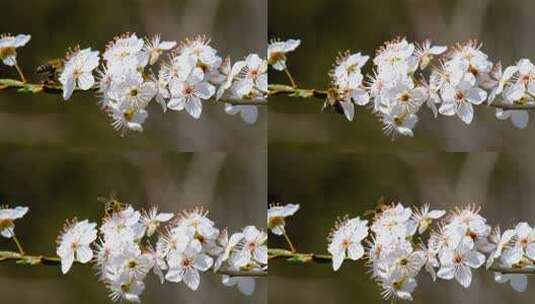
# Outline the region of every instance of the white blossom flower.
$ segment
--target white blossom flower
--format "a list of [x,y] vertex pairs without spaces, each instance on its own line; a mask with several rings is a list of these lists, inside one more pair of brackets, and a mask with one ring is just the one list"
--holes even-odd
[[179,54],[187,56],[194,56],[196,63],[196,67],[201,68],[203,73],[207,73],[213,70],[218,69],[222,62],[222,58],[217,55],[217,50],[210,46],[210,39],[203,36],[199,36],[193,39],[187,39],[180,45],[179,50]]
[[471,268],[478,269],[485,261],[485,256],[479,252],[462,243],[454,250],[446,250],[441,253],[439,257],[441,266],[437,274],[438,277],[443,279],[450,280],[454,278],[464,287],[466,288],[470,286],[472,278]]
[[528,93],[531,95],[535,95],[535,65],[533,65],[529,59],[522,59],[518,61],[516,66],[519,75],[516,79],[516,82],[513,86],[513,90],[508,94],[512,100],[517,100],[521,98]]
[[204,74],[200,68],[195,68],[185,81],[181,81],[174,78],[170,81],[169,86],[171,97],[167,105],[168,108],[175,111],[181,111],[185,109],[194,119],[199,119],[202,111],[202,105],[201,100],[206,100],[212,97],[215,92],[215,87],[203,80]]
[[199,287],[200,281],[199,271],[203,272],[208,270],[213,265],[213,259],[202,252],[202,247],[200,241],[194,239],[183,252],[174,258],[168,260],[169,269],[165,277],[169,282],[179,282],[183,281],[190,289],[195,290]]
[[122,75],[119,80],[113,83],[108,94],[109,97],[117,103],[126,102],[126,104],[136,108],[145,109],[157,93],[157,86],[155,82],[151,81],[145,81],[140,73],[134,71],[130,71]]
[[63,96],[64,100],[68,100],[76,88],[83,90],[88,90],[93,87],[95,80],[93,76],[92,71],[98,67],[100,58],[99,57],[99,51],[92,51],[91,48],[86,48],[69,55],[59,79],[63,87]]
[[383,128],[384,134],[390,135],[394,138],[398,135],[410,136],[414,136],[413,130],[415,126],[418,121],[418,117],[413,113],[405,111],[402,107],[398,106],[389,107],[389,110],[384,113],[382,117]]
[[364,253],[365,253],[364,248],[361,243],[368,235],[368,231],[367,220],[361,220],[359,216],[355,218],[346,220],[337,224],[334,230],[329,237],[330,241],[328,248],[328,252],[332,255],[333,268],[336,272],[339,269],[346,257],[350,258],[352,260],[357,260],[363,257]]
[[495,247],[493,251],[488,255],[486,267],[488,270],[493,264],[495,259],[499,258],[502,254],[505,247],[510,243],[511,239],[516,235],[516,231],[512,229],[505,230],[503,234],[499,234],[501,233],[498,227],[493,234],[489,237],[495,243]]
[[420,67],[421,69],[425,69],[433,59],[435,57],[433,56],[437,56],[441,55],[447,51],[447,47],[445,46],[432,46],[431,41],[429,40],[425,40],[421,45],[417,45],[416,51],[416,55],[419,60]]
[[27,44],[32,36],[24,34],[20,34],[16,36],[8,35],[4,35],[0,36],[0,59],[5,65],[10,66],[15,66],[17,63],[16,58],[17,54],[16,49],[23,46]]
[[371,230],[377,234],[399,239],[403,239],[414,234],[416,231],[416,223],[411,221],[412,211],[409,207],[404,207],[400,202],[399,204],[392,205],[385,208],[371,226]]
[[58,239],[57,255],[61,258],[61,267],[63,274],[67,273],[75,260],[81,263],[88,263],[93,257],[93,252],[90,246],[96,239],[97,237],[96,223],[91,223],[87,220],[71,223],[66,226],[64,231]]
[[230,238],[228,236],[228,232],[225,228],[220,234],[218,238],[218,242],[222,249],[214,263],[214,271],[219,270],[224,262],[228,260],[232,252],[243,239],[244,237],[243,233],[236,233],[232,234]]
[[392,272],[385,278],[380,282],[382,289],[383,287],[382,295],[385,300],[396,299],[400,299],[410,301],[412,301],[412,294],[417,286],[417,281],[412,277],[404,275],[399,272]]
[[369,59],[369,56],[363,56],[361,53],[351,54],[348,53],[343,56],[337,60],[337,64],[332,74],[335,84],[340,87],[344,89],[348,88],[353,89],[357,88],[362,84],[363,76],[361,70],[366,63]]
[[174,41],[161,41],[160,35],[155,35],[151,40],[147,40],[145,45],[144,50],[149,56],[149,65],[153,65],[156,63],[160,56],[164,51],[168,51],[174,48],[178,44]]
[[116,104],[111,105],[109,108],[109,112],[111,117],[113,121],[112,126],[123,134],[129,131],[135,131],[140,132],[144,130],[142,125],[148,116],[148,112],[142,108],[138,108],[130,104],[130,102],[124,100]]
[[285,233],[285,218],[294,215],[299,209],[299,204],[289,204],[285,205],[271,205],[268,210],[267,221],[268,229],[270,229],[273,234],[277,235],[281,235]]
[[392,271],[399,272],[410,277],[415,277],[426,263],[426,254],[422,251],[413,249],[411,244],[403,242],[397,242],[388,250],[385,253],[382,259],[378,260],[378,268],[386,272]]
[[170,259],[174,259],[182,253],[193,239],[195,234],[195,231],[193,227],[182,225],[173,228],[166,232],[163,236],[159,238],[156,244],[156,250],[159,256],[164,257]]
[[494,65],[492,72],[491,70],[490,76],[487,80],[485,85],[493,89],[489,95],[488,102],[491,103],[495,100],[496,96],[497,96],[503,93],[505,86],[509,84],[514,75],[518,72],[518,68],[515,66],[510,66],[505,69],[505,71],[502,71],[502,67],[500,61]]
[[241,98],[252,95],[253,97],[262,96],[266,93],[268,89],[267,66],[267,61],[262,59],[256,54],[251,54],[246,57],[245,62],[238,62],[235,64],[244,65],[239,74],[235,89],[237,95]]
[[147,62],[147,58],[146,53],[142,51],[144,46],[144,41],[135,34],[124,34],[124,35],[117,37],[109,44],[102,57],[106,60],[107,67],[111,69],[117,68],[118,69],[131,69],[135,70],[139,67],[143,67]]
[[457,115],[461,120],[467,124],[471,124],[474,114],[473,105],[480,105],[487,99],[487,92],[476,86],[474,77],[466,77],[456,86],[446,85],[442,92],[443,102],[439,110],[441,114],[449,116]]
[[156,206],[152,208],[141,217],[141,221],[145,227],[147,236],[151,237],[159,227],[161,223],[164,223],[170,220],[174,217],[174,213],[158,213],[158,209]]
[[136,303],[140,303],[140,296],[144,290],[145,284],[140,280],[135,279],[134,277],[129,275],[125,273],[117,274],[114,278],[108,280],[108,287],[110,290],[110,296],[113,301],[119,302],[124,300],[129,302]]
[[259,230],[254,226],[248,226],[243,229],[243,239],[238,246],[242,247],[238,250],[234,263],[236,267],[243,267],[251,263],[258,263],[266,266],[268,258],[266,240],[267,242],[267,234],[264,232]]
[[127,273],[128,275],[140,280],[144,279],[145,277],[154,266],[154,260],[150,253],[143,253],[139,247],[131,243],[130,246],[127,246],[122,250],[118,252],[111,257],[109,262],[106,266],[104,271],[108,273],[112,272],[117,273]]
[[14,221],[21,218],[29,211],[29,207],[23,207],[19,206],[14,208],[10,208],[6,206],[0,206],[0,235],[6,238],[11,238],[15,235],[14,230],[15,226]]
[[379,49],[376,56],[373,61],[378,68],[380,72],[388,72],[403,75],[415,71],[418,66],[418,58],[414,56],[415,48],[414,44],[410,43],[404,38],[402,39],[397,39],[385,43],[384,47]]
[[113,213],[103,219],[103,223],[100,229],[107,239],[118,239],[135,240],[140,239],[143,235],[145,230],[144,225],[140,222],[141,216],[140,212],[135,210],[131,206],[127,206],[123,209]]
[[293,51],[301,44],[301,40],[290,39],[286,41],[279,41],[275,40],[271,42],[268,46],[268,62],[275,70],[282,71],[286,69],[286,54]]
[[507,264],[512,265],[520,263],[523,257],[526,256],[535,261],[535,231],[528,223],[522,222],[517,225],[515,229],[514,244],[513,246],[504,250],[502,258]]
[[202,208],[193,208],[195,209],[183,211],[179,217],[177,223],[177,229],[181,229],[181,227],[192,229],[194,237],[200,241],[203,246],[203,249],[212,249],[207,247],[212,247],[216,245],[217,240],[219,236],[219,230],[214,226],[214,222],[207,217],[208,211]]
[[426,261],[424,267],[427,272],[431,275],[433,282],[436,281],[436,275],[435,268],[439,268],[440,264],[437,258],[437,252],[431,247],[430,246],[426,249],[424,245],[422,245],[423,249],[421,249],[425,252],[426,256]]
[[405,111],[410,113],[414,113],[425,103],[428,98],[426,89],[424,87],[414,86],[414,83],[411,81],[400,81],[393,85],[393,87],[386,89],[385,94],[385,99],[391,102],[400,107]]
[[463,44],[458,44],[450,54],[450,59],[453,61],[462,61],[466,62],[467,67],[467,71],[478,79],[489,73],[492,69],[493,65],[488,59],[488,55],[481,51],[482,44],[475,40],[471,40]]
[[429,204],[425,204],[424,206],[414,212],[414,219],[418,224],[418,233],[422,234],[423,233],[424,233],[432,222],[434,220],[436,220],[444,216],[446,212],[443,210],[429,210]]

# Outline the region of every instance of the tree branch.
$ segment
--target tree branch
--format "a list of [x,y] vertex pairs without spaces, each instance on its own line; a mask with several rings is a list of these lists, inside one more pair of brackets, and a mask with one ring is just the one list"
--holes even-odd
[[[310,263],[324,264],[325,263],[331,263],[332,259],[330,255],[310,253],[306,253],[292,252],[288,250],[279,248],[268,248],[268,260],[285,260],[291,263],[301,264]],[[522,274],[535,275],[535,268],[526,268],[522,269],[516,268],[508,268],[499,266],[495,265],[497,266],[493,266],[488,270],[495,272],[499,272],[505,274]],[[348,257],[346,260],[350,260]]]
[[[314,98],[319,99],[325,101],[329,94],[328,90],[307,89],[299,88],[295,88],[291,86],[278,84],[270,84],[269,87],[269,91],[268,96],[286,95],[291,97],[304,98]],[[501,102],[493,102],[487,106],[494,108],[499,108],[505,110],[535,110],[535,105],[529,104],[508,104]]]
[[292,97],[309,98],[315,98],[325,100],[328,96],[328,92],[324,90],[311,89],[295,88],[291,86],[278,84],[271,84],[268,88],[268,96],[285,95]]
[[[43,84],[38,84],[26,83],[18,80],[10,79],[0,79],[0,91],[5,90],[14,90],[18,92],[35,94],[39,93],[43,93],[57,95],[61,95],[63,91],[62,87],[57,85]],[[236,105],[250,105],[259,106],[266,105],[268,101],[262,100],[219,100],[219,102],[227,104]],[[75,93],[86,92],[85,91],[77,89],[74,91]],[[96,87],[86,91],[95,92],[97,91]]]
[[[41,265],[46,266],[59,266],[61,263],[60,257],[56,257],[28,255],[10,251],[0,251],[0,262],[14,262],[17,264],[21,264],[35,266]],[[267,276],[268,272],[266,271],[237,271],[225,270],[221,269],[216,272],[217,274],[226,275],[234,277],[263,277]]]

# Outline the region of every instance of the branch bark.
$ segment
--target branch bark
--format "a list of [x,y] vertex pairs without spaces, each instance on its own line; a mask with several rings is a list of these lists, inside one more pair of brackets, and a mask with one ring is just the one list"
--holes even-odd
[[[270,84],[269,87],[269,91],[268,96],[286,95],[287,96],[301,98],[312,98],[319,99],[323,101],[327,99],[329,92],[326,90],[295,88],[291,86],[278,84]],[[494,108],[499,108],[505,110],[535,110],[535,105],[529,104],[524,105],[522,104],[508,104],[501,102],[493,102],[487,106]]]
[[[18,92],[25,93],[33,93],[31,94],[43,93],[55,95],[61,95],[63,91],[62,87],[57,85],[41,84],[26,83],[18,80],[10,79],[0,79],[0,91],[5,90],[14,90]],[[252,105],[257,106],[266,105],[268,101],[260,100],[220,100],[219,102],[227,104],[236,105]],[[86,91],[93,92],[97,91],[96,87]],[[75,93],[86,92],[76,88]]]
[[[8,251],[0,251],[0,262],[15,262],[16,264],[20,264],[34,266],[58,266],[62,263],[59,257],[54,257],[38,255],[33,255],[21,254],[16,252]],[[263,277],[267,276],[268,272],[266,271],[237,271],[225,270],[221,269],[216,272],[217,274],[226,275],[234,277]]]
[[[332,255],[309,253],[305,253],[293,252],[289,250],[278,248],[268,248],[268,260],[284,260],[291,263],[301,264],[312,263],[323,264],[332,262]],[[501,267],[497,265],[489,268],[490,271],[503,273],[504,274],[526,274],[535,275],[535,268],[526,268],[522,269]],[[349,261],[351,259],[345,258]]]

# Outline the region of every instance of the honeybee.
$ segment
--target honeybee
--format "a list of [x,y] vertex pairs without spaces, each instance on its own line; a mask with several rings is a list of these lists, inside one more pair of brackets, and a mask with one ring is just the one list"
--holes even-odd
[[48,61],[44,64],[41,65],[37,67],[36,72],[36,73],[41,75],[46,78],[42,81],[48,84],[52,84],[56,83],[59,74],[62,70],[64,65],[64,61],[61,59],[54,59]]
[[375,209],[366,210],[364,213],[364,216],[367,217],[373,217],[378,214],[385,210],[389,205],[390,202],[385,199],[385,197],[381,196],[383,197],[380,197],[375,208]]
[[124,204],[120,201],[117,198],[115,193],[111,193],[108,197],[98,197],[97,200],[105,205],[105,209],[104,207],[106,217],[107,216],[111,214],[118,212],[124,209]]

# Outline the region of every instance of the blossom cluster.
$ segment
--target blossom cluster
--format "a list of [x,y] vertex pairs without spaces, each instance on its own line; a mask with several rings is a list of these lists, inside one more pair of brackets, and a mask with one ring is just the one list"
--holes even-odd
[[[255,288],[255,274],[267,272],[267,234],[253,225],[246,226],[240,231],[229,235],[228,229],[218,229],[213,221],[207,217],[208,211],[202,208],[185,210],[178,214],[168,213],[160,213],[156,207],[139,211],[114,199],[107,200],[106,211],[100,226],[88,220],[79,221],[75,218],[67,221],[58,237],[56,253],[59,258],[62,273],[67,274],[74,263],[91,263],[95,264],[99,278],[108,287],[112,301],[139,303],[141,295],[145,288],[144,280],[149,273],[154,273],[161,282],[183,283],[192,290],[197,290],[200,284],[200,274],[211,270],[222,275],[222,283],[226,286],[236,286],[244,294],[251,295]],[[25,254],[15,235],[15,220],[20,219],[29,211],[29,207],[10,208],[6,206],[0,206],[0,233],[3,237],[15,240],[21,256]],[[243,276],[242,273],[253,274]]]
[[[428,273],[433,281],[437,279],[450,280],[454,279],[465,288],[470,287],[472,280],[472,271],[485,266],[495,273],[495,280],[500,283],[509,282],[515,290],[522,292],[527,289],[527,275],[517,271],[535,269],[535,231],[528,223],[519,223],[514,229],[510,229],[501,234],[499,227],[493,229],[479,212],[478,208],[471,206],[456,209],[447,213],[443,210],[430,210],[428,205],[418,208],[410,208],[399,203],[383,206],[376,212],[370,224],[364,219],[347,217],[338,221],[329,237],[328,251],[332,256],[333,269],[337,271],[346,259],[354,260],[365,259],[372,277],[382,289],[382,294],[385,299],[413,300],[412,295],[417,286],[417,277],[423,270]],[[500,270],[514,269],[516,272],[501,273]]]
[[[251,54],[232,64],[229,56],[224,60],[210,44],[210,40],[203,36],[185,40],[180,43],[173,41],[162,41],[159,35],[143,39],[134,34],[126,33],[116,37],[108,43],[101,57],[101,52],[89,48],[81,49],[77,47],[68,51],[61,65],[53,68],[52,82],[58,81],[61,85],[64,100],[70,99],[74,91],[95,90],[99,98],[99,105],[112,121],[112,126],[123,134],[129,131],[142,131],[144,122],[148,116],[147,108],[153,100],[160,104],[163,110],[184,111],[197,120],[202,114],[203,103],[211,99],[225,101],[225,112],[231,115],[239,114],[243,121],[249,124],[255,123],[258,115],[257,105],[234,105],[229,101],[246,100],[264,100],[267,96],[267,61],[256,54]],[[0,57],[6,65],[16,65],[16,48],[25,45],[30,39],[29,35],[4,36],[0,40]],[[164,53],[169,53],[163,60]]]
[[[431,41],[427,40],[422,43],[413,43],[404,38],[398,38],[387,42],[378,49],[373,60],[373,71],[366,76],[362,70],[371,58],[361,53],[344,52],[337,59],[330,73],[331,84],[327,94],[328,103],[344,114],[349,121],[353,120],[356,112],[355,106],[368,106],[382,123],[384,132],[394,137],[399,135],[412,136],[422,108],[429,108],[435,118],[440,114],[446,116],[457,116],[466,124],[470,124],[474,118],[474,106],[499,102],[500,106],[496,106],[496,118],[501,119],[510,119],[517,128],[526,128],[530,115],[521,107],[535,105],[535,67],[528,59],[523,59],[503,70],[500,62],[493,63],[487,54],[482,51],[482,44],[476,41],[460,43],[449,49],[445,46],[432,45]],[[286,70],[286,53],[294,50],[300,44],[291,39],[285,42],[275,42],[269,47],[278,50],[271,55],[268,54],[268,61],[275,70]]]
[[146,210],[136,211],[132,206],[110,200],[100,226],[87,220],[79,221],[75,219],[68,221],[58,238],[57,254],[60,258],[62,273],[67,274],[74,263],[95,263],[100,280],[109,288],[111,300],[140,303],[140,297],[145,287],[144,280],[151,271],[159,278],[160,282],[182,283],[192,290],[197,290],[200,284],[201,274],[210,270],[223,274],[222,283],[228,286],[237,285],[244,294],[252,294],[255,287],[254,277],[229,276],[233,271],[262,272],[267,270],[267,234],[254,226],[246,226],[240,231],[230,235],[227,229],[218,229],[213,221],[207,217],[208,212],[201,208],[186,210],[176,215],[172,213],[160,213],[156,207]]

